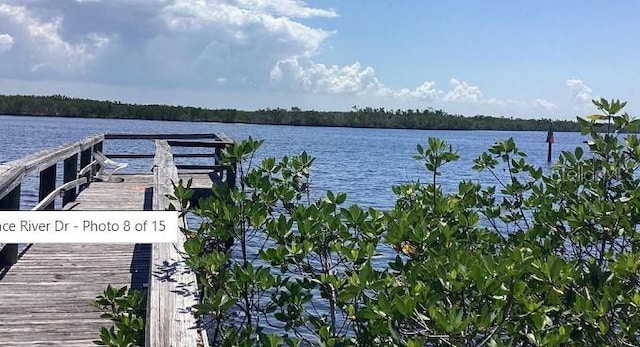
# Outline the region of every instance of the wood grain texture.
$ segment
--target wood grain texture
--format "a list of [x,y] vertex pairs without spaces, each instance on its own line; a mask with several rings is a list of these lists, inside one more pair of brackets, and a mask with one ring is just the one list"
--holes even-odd
[[64,244],[34,244],[7,273],[0,283],[0,346],[91,346],[93,340],[99,339],[99,328],[110,326],[111,322],[100,317],[101,311],[91,304],[92,300],[104,290],[108,284],[118,287],[126,286],[143,289],[148,279],[150,246],[125,244],[105,245],[84,244],[82,248]]
[[17,186],[21,184],[22,180],[29,174],[35,171],[41,171],[67,159],[103,141],[105,136],[102,134],[97,134],[73,143],[62,145],[51,149],[47,149],[14,161],[7,162],[0,165],[0,200]]
[[[99,336],[100,327],[112,325],[110,321],[100,318],[100,310],[92,305],[92,300],[109,285],[142,288],[148,287],[147,337],[146,346],[207,346],[206,333],[199,329],[197,321],[192,313],[198,297],[195,274],[186,266],[182,256],[184,235],[176,229],[180,240],[175,244],[134,245],[125,244],[33,244],[24,254],[0,279],[0,346],[90,346]],[[168,141],[156,141],[157,147],[152,175],[124,174],[116,175],[108,182],[92,182],[79,193],[74,201],[64,205],[62,211],[84,210],[164,210],[167,206],[165,195],[173,193],[172,183],[180,178],[194,181],[193,189],[210,190],[214,178],[211,172],[195,171],[178,175]],[[21,159],[0,165],[0,199],[13,191],[29,173],[40,171],[81,152],[81,167],[90,162],[90,148],[100,148],[105,137],[117,139],[143,139],[160,137],[184,139],[203,138],[223,142],[225,146],[234,142],[223,135],[207,134],[196,138],[192,134],[140,135],[96,135],[71,144],[40,152]],[[196,157],[198,154],[186,154],[185,157]]]
[[[199,330],[198,323],[193,314],[193,307],[198,301],[197,284],[195,274],[186,265],[181,253],[184,253],[183,244],[185,239],[183,233],[177,230],[178,236],[178,242],[174,244],[152,244],[152,253],[149,290],[147,310],[146,347],[165,347],[204,346],[203,333]],[[178,173],[173,160],[170,147],[166,140],[157,140],[156,145],[156,157],[154,161],[154,181],[153,210],[165,210],[168,205],[168,200],[165,195],[172,194],[173,190],[172,182],[178,182]]]
[[[27,174],[37,170],[40,171],[66,159],[104,140],[104,134],[97,134],[73,143],[62,145],[51,149],[47,149],[25,157],[4,164],[4,165],[22,168],[25,172]],[[3,177],[0,172],[0,192],[4,190],[5,186],[11,183]]]
[[0,200],[12,191],[15,187],[19,186],[26,175],[26,171],[24,167],[10,164],[4,164],[0,166]]
[[[104,154],[105,156],[111,159],[150,159],[155,158],[155,154],[137,154],[115,153]],[[217,154],[213,153],[173,153],[174,158],[215,158]]]
[[[92,305],[92,300],[104,290],[108,284],[117,287],[125,286],[143,289],[148,286],[150,254],[151,245],[115,244],[33,244],[0,281],[0,346],[91,346],[93,340],[99,339],[99,328],[111,326],[111,321],[100,318],[101,311]],[[151,192],[152,175],[124,175],[113,182],[95,182],[79,194],[75,202],[65,205],[63,210],[145,210],[145,192]]]
[[170,146],[180,147],[197,148],[223,148],[230,144],[224,141],[214,140],[204,141],[186,140],[167,140]]
[[105,133],[105,139],[128,140],[140,140],[144,139],[153,140],[184,139],[210,139],[222,141],[226,141],[230,140],[227,136],[223,134],[209,133],[178,133],[148,134],[126,133]]
[[226,143],[229,145],[234,145],[234,140],[230,138],[226,135],[223,133],[217,133],[217,138],[221,141]]

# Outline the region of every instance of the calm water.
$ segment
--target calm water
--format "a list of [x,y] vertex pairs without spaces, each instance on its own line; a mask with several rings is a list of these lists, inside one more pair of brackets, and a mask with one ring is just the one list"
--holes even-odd
[[[419,180],[429,181],[430,177],[421,164],[412,158],[418,143],[424,144],[429,136],[444,138],[461,155],[461,159],[446,166],[439,180],[445,190],[455,190],[459,181],[465,179],[479,180],[484,183],[496,183],[488,174],[479,174],[471,169],[473,160],[497,140],[514,137],[521,150],[528,153],[531,163],[547,168],[551,167],[546,162],[546,132],[451,131],[432,131],[275,126],[234,124],[170,122],[127,120],[80,119],[0,116],[0,163],[16,159],[43,149],[75,141],[92,134],[106,132],[129,133],[224,133],[237,141],[249,137],[266,140],[257,157],[291,155],[298,154],[305,150],[317,159],[311,173],[313,195],[317,198],[327,190],[346,192],[348,196],[347,204],[355,203],[366,207],[391,208],[395,200],[391,186]],[[104,152],[109,153],[154,153],[153,141],[106,141]],[[572,150],[583,141],[578,133],[556,133],[554,149],[554,161],[560,150]],[[28,209],[37,203],[37,177],[33,176],[23,183],[23,209]],[[394,252],[382,246],[379,250],[382,256],[376,260],[376,266],[384,266],[394,256]],[[151,161],[129,162],[129,167],[136,171],[150,170]],[[320,311],[327,310],[324,301],[313,302]],[[257,250],[261,240],[252,240]]]
[[[291,155],[298,154],[305,150],[316,158],[311,177],[315,196],[322,195],[327,189],[349,193],[347,203],[355,203],[365,206],[388,208],[395,202],[390,186],[418,180],[429,181],[429,176],[421,164],[412,158],[417,143],[424,144],[429,136],[440,137],[449,142],[461,155],[461,160],[447,165],[440,180],[446,190],[456,189],[458,182],[463,179],[476,179],[482,182],[494,183],[493,179],[487,175],[477,173],[471,169],[473,160],[497,140],[513,137],[522,151],[527,153],[532,163],[546,167],[546,132],[454,131],[367,129],[279,126],[236,124],[173,122],[130,120],[80,119],[0,116],[0,163],[16,159],[45,148],[75,141],[86,136],[103,132],[134,133],[192,133],[223,132],[237,141],[251,136],[255,139],[264,139],[265,143],[258,153],[259,157]],[[149,141],[105,141],[105,152],[153,153],[153,144]],[[572,150],[583,141],[578,133],[555,133],[554,160],[561,150]],[[26,205],[35,204],[36,190],[34,178],[23,186]],[[131,170],[144,171],[150,168],[150,161],[130,163]]]

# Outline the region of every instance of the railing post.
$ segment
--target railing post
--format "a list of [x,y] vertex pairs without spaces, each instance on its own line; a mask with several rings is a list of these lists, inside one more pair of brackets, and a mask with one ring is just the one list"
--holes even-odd
[[[53,165],[45,169],[40,172],[39,193],[39,201],[43,199],[50,193],[55,190],[56,176],[56,164]],[[55,210],[55,201],[53,201],[42,210]]]
[[[103,141],[101,141],[92,146],[93,151],[101,152],[102,154],[103,150]],[[97,172],[94,167],[91,171],[91,175],[93,178]],[[93,155],[92,156],[93,158]]]
[[237,163],[233,162],[228,167],[226,171],[226,182],[229,189],[235,188],[236,182]]
[[99,142],[94,145],[93,146],[93,150],[96,151],[102,152],[103,150],[103,141],[101,141]]
[[[77,179],[78,165],[78,156],[79,155],[75,154],[70,157],[64,160],[63,177],[63,184]],[[62,206],[66,205],[66,204],[75,200],[77,193],[77,186],[64,192],[62,203]]]
[[220,165],[221,163],[222,154],[222,150],[221,147],[215,147],[215,154],[214,161],[214,165]]
[[[237,162],[233,162],[229,163],[229,166],[227,166],[226,171],[226,182],[229,189],[230,189],[234,188],[236,184],[237,166]],[[226,146],[229,147],[229,145]]]
[[[194,346],[201,345],[206,339],[206,334],[198,329],[198,319],[190,312],[192,307],[198,303],[198,289],[196,275],[187,265],[183,256],[184,250],[185,235],[180,230],[176,230],[178,242],[173,244],[161,243],[152,244],[151,262],[145,333],[145,347],[183,346]],[[174,193],[172,183],[178,181],[178,172],[174,162],[170,147],[166,140],[156,141],[156,154],[154,159],[153,210],[162,211],[168,207],[169,201],[165,195]],[[171,263],[172,271],[167,274],[157,275],[166,267],[167,261]],[[180,227],[187,227],[180,218],[178,222]]]
[[[20,210],[20,203],[21,187],[22,186],[18,185],[10,192],[4,197],[0,201],[0,210]],[[0,268],[12,265],[16,263],[18,258],[18,244],[5,244],[3,248],[0,249]]]
[[[89,148],[81,152],[80,157],[80,169],[84,168],[92,162],[92,152],[91,148]],[[83,175],[87,178],[87,182],[89,182],[92,174],[90,169],[90,171],[87,172]],[[86,183],[79,186],[79,190],[81,191],[87,187],[88,183]]]
[[[216,166],[220,166],[222,161],[221,158],[221,151],[222,153],[221,147],[215,147],[214,151],[214,161],[213,165]],[[218,179],[222,180],[224,172],[225,171],[221,168],[215,170],[214,173]]]

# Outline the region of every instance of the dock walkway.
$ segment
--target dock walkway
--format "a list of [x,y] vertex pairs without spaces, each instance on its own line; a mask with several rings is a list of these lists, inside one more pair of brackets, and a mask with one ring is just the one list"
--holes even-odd
[[[190,306],[177,309],[171,305],[193,303],[193,298],[181,303],[181,298],[171,298],[171,294],[163,293],[170,284],[158,282],[158,264],[176,263],[179,256],[171,252],[176,247],[158,244],[30,244],[18,260],[0,274],[0,346],[92,346],[92,341],[99,339],[100,327],[110,327],[113,322],[99,317],[102,312],[92,305],[92,300],[110,284],[115,287],[149,288],[148,320],[167,315],[168,322],[155,322],[147,326],[147,346],[178,346],[185,341],[194,346],[204,344],[202,332],[176,331],[176,329],[194,330],[197,324],[189,312]],[[115,174],[109,182],[92,182],[74,195],[62,208],[64,211],[144,210],[160,209],[156,202],[158,193],[166,192],[167,182],[159,185],[157,169],[164,170],[166,167],[158,167],[158,153],[153,174]],[[196,187],[202,190],[211,189],[211,177],[218,177],[201,170],[180,175],[184,179],[192,178]],[[0,209],[11,209],[8,202],[16,185],[2,179],[2,170],[0,170]],[[162,166],[169,166],[168,177],[177,178],[177,169],[173,163],[171,154],[160,160]],[[195,286],[195,280],[189,277],[179,278],[179,285]],[[182,343],[162,334],[181,335]],[[188,270],[177,276],[188,274]],[[196,295],[196,289],[191,294]]]

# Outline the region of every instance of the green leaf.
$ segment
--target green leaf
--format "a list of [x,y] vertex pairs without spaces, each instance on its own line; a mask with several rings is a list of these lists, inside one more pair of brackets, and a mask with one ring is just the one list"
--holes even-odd
[[575,152],[575,157],[578,161],[579,160],[582,158],[583,154],[583,149],[580,147],[576,147]]
[[342,204],[346,201],[347,195],[346,193],[338,193],[337,197],[336,195],[335,203],[338,205]]
[[409,347],[421,347],[425,345],[425,341],[421,339],[409,339],[407,342],[406,346]]
[[551,266],[550,272],[550,276],[552,280],[556,280],[559,278],[560,272],[564,266],[564,262],[559,258],[555,258]]
[[394,301],[395,306],[402,315],[407,316],[411,315],[413,312],[415,308],[416,304],[416,302],[414,298],[408,295],[401,297],[397,297]]

